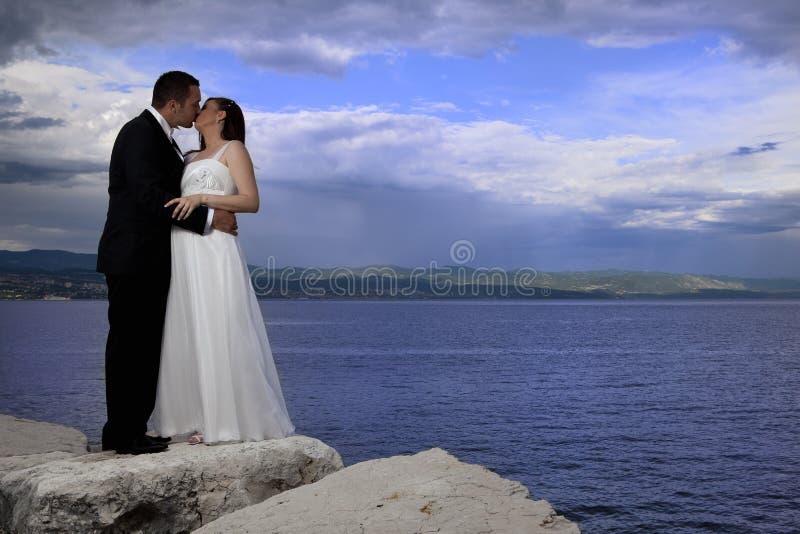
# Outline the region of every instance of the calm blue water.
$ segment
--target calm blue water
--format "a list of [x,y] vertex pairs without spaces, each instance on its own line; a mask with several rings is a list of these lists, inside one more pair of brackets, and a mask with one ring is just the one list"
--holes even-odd
[[[543,498],[587,532],[797,532],[800,519],[800,302],[364,302],[266,301],[262,305],[287,402],[298,432],[318,438],[335,447],[348,463],[441,446],[464,461],[482,464],[529,487],[534,498]],[[0,302],[0,412],[76,426],[97,443],[104,418],[103,353],[106,330],[106,302]]]

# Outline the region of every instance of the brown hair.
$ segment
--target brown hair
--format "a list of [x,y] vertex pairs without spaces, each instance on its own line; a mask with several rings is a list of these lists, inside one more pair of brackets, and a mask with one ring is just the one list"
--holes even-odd
[[154,86],[151,104],[154,108],[159,109],[166,105],[168,101],[174,99],[182,105],[189,95],[191,86],[199,86],[200,84],[198,80],[190,74],[180,71],[170,71],[161,75],[157,80]]
[[[226,112],[221,135],[224,140],[238,140],[245,144],[245,125],[243,113],[239,105],[233,100],[223,97],[210,97],[205,102],[212,101],[217,103],[219,110]],[[201,133],[200,138],[200,151],[204,150],[206,147],[204,138]]]

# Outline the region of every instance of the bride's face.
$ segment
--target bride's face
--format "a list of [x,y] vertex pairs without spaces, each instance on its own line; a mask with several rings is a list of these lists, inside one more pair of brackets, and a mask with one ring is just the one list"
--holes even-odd
[[199,130],[205,127],[214,125],[224,119],[224,112],[219,111],[219,106],[217,102],[213,100],[206,100],[197,117],[195,120],[195,128]]

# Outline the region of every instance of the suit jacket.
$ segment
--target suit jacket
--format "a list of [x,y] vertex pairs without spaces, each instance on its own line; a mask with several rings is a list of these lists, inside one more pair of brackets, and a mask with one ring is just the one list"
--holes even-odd
[[156,119],[147,109],[124,125],[117,136],[112,152],[109,170],[109,202],[106,222],[98,250],[97,271],[108,274],[152,274],[169,276],[171,255],[170,242],[171,226],[174,224],[200,234],[204,232],[208,211],[204,206],[199,207],[187,219],[180,221],[171,218],[174,206],[162,207],[170,200],[180,195],[180,185],[184,164]]

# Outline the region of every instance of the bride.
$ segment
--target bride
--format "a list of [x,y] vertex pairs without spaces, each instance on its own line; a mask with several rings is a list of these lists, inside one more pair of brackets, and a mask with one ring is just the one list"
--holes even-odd
[[[188,443],[254,440],[285,437],[295,432],[284,401],[261,313],[250,280],[246,260],[236,236],[217,231],[203,236],[173,226],[171,239],[172,255],[172,278],[168,299],[155,410],[151,420],[153,430],[162,436],[194,433]],[[201,139],[200,150],[187,155],[181,185],[182,197],[171,200],[166,206],[175,205],[173,217],[184,219],[199,205],[240,213],[255,213],[259,207],[259,197],[252,162],[245,146],[244,118],[240,107],[229,98],[208,98],[194,122]]]

